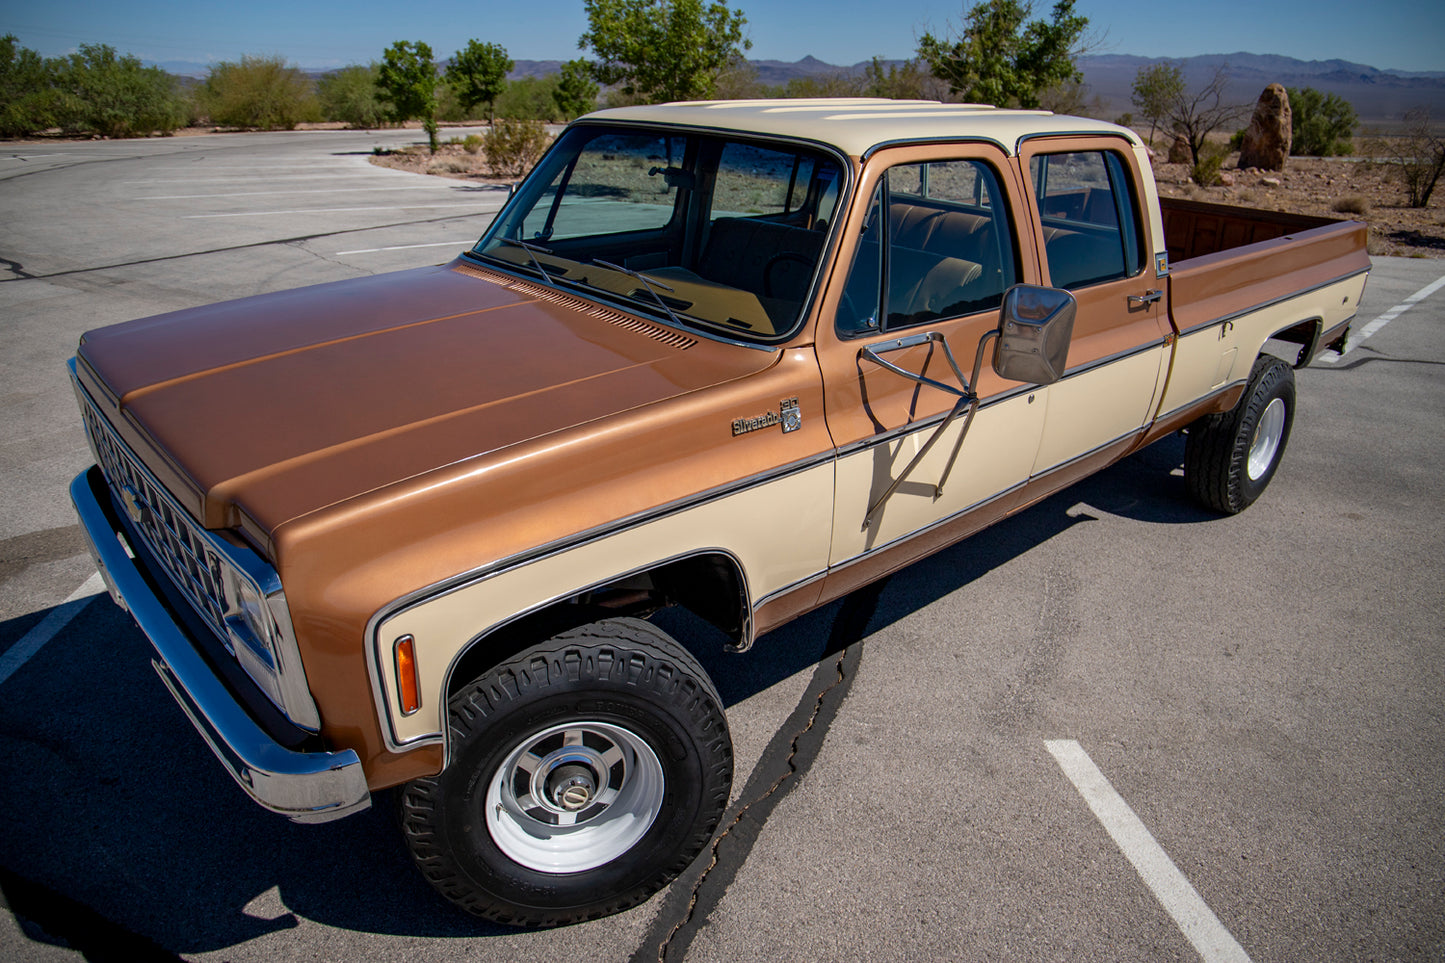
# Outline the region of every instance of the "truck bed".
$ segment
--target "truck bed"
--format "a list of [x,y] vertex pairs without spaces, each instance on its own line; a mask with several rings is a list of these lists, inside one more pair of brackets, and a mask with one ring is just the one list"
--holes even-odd
[[[1306,365],[1324,348],[1343,335],[1354,312],[1369,264],[1365,223],[1173,199],[1160,200],[1170,261],[1168,282],[1171,323],[1180,335],[1223,322],[1232,322],[1257,314],[1268,328],[1255,334],[1261,343],[1266,336],[1301,345],[1295,365]],[[1355,281],[1333,299],[1322,292],[1348,279]],[[1259,346],[1249,344],[1239,355],[1253,357]]]
[[1160,201],[1169,259],[1174,263],[1342,222],[1329,218],[1162,197]]

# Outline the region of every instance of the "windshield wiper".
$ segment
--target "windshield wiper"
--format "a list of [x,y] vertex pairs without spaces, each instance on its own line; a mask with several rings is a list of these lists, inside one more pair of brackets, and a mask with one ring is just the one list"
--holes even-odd
[[555,287],[556,283],[543,267],[536,255],[538,253],[549,255],[553,253],[548,249],[522,240],[505,237],[497,238],[502,243],[518,247],[526,252],[537,271],[548,284]]
[[675,289],[660,281],[650,278],[635,270],[600,259],[592,259],[592,264],[616,271],[632,278],[642,283],[655,301],[666,311],[673,323],[679,327],[687,327],[668,303],[657,293],[657,288],[673,293]]

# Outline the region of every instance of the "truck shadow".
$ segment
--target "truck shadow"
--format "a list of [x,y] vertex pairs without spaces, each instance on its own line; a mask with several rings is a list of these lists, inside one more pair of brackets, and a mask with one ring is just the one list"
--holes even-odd
[[[10,826],[0,838],[0,887],[31,938],[82,946],[80,927],[102,920],[121,936],[155,948],[156,959],[223,949],[312,923],[361,933],[440,939],[515,936],[519,932],[467,917],[444,902],[416,872],[396,830],[390,793],[378,794],[372,809],[333,824],[299,827],[258,809],[233,785],[149,668],[149,644],[123,612],[100,597],[8,680],[0,706],[0,774]],[[1191,507],[1175,469],[1182,460],[1182,441],[1169,439],[905,571],[873,616],[872,630],[897,622],[1103,512],[1150,523],[1192,523],[1216,517]],[[727,655],[715,630],[685,617],[667,625],[697,652],[729,708],[814,665],[828,655],[837,602],[767,635],[747,655]],[[630,940],[632,931],[623,917],[586,924],[585,934]],[[0,624],[0,639],[19,637],[35,617]],[[561,932],[548,939],[579,939]]]

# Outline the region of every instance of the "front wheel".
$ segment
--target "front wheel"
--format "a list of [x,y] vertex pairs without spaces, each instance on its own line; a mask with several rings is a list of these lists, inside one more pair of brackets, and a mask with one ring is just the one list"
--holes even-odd
[[1277,470],[1291,432],[1295,403],[1294,371],[1280,359],[1265,355],[1256,360],[1246,390],[1232,411],[1205,416],[1189,427],[1185,453],[1185,479],[1192,493],[1208,507],[1226,514],[1236,514],[1246,508],[1262,494]]
[[401,797],[403,832],[419,869],[445,897],[473,914],[512,925],[558,925],[608,915],[644,900],[682,870],[710,840],[729,798],[733,753],[719,696],[701,668],[681,646],[645,621],[618,618],[591,624],[536,645],[488,672],[459,691],[449,703],[451,764],[438,776],[409,783]]

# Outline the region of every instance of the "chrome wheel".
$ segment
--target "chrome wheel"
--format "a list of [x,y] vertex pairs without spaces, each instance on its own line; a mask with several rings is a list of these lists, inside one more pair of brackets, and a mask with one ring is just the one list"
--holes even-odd
[[507,857],[530,870],[552,873],[577,873],[606,864],[629,850],[648,832],[662,807],[666,780],[656,755],[644,740],[626,728],[602,722],[580,721],[556,725],[527,737],[508,755],[492,777],[486,796],[485,824],[494,842]]
[[1286,419],[1286,405],[1283,399],[1276,397],[1268,405],[1258,421],[1247,457],[1247,473],[1250,481],[1257,481],[1268,471],[1274,460],[1284,434]]

